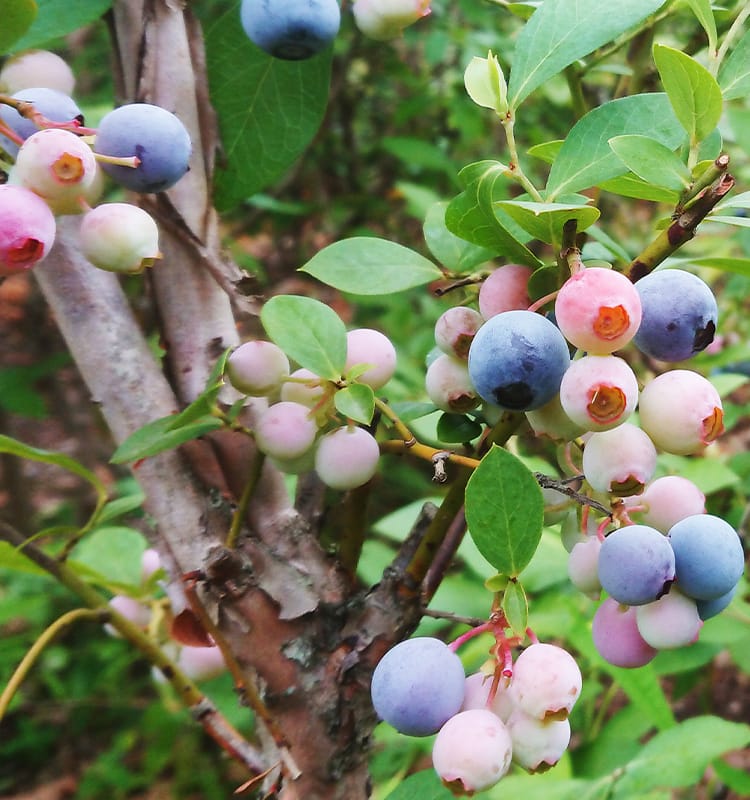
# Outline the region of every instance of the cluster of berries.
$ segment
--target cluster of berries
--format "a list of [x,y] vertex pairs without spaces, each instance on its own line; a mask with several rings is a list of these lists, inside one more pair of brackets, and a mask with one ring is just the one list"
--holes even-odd
[[[731,601],[744,566],[740,536],[727,522],[705,513],[705,497],[691,480],[673,475],[654,479],[658,452],[697,456],[723,432],[723,407],[718,392],[708,379],[694,370],[666,367],[689,359],[712,343],[717,326],[717,303],[709,286],[696,275],[681,269],[663,269],[634,282],[613,269],[580,266],[554,296],[554,312],[546,315],[535,311],[527,292],[531,269],[516,264],[499,267],[480,285],[477,310],[464,305],[450,308],[436,321],[435,340],[440,353],[429,365],[424,385],[432,403],[446,412],[465,413],[484,403],[484,410],[498,408],[525,412],[533,433],[582,447],[583,493],[612,507],[615,524],[595,519],[566,496],[553,491],[547,522],[561,521],[572,583],[596,599],[603,588],[608,596],[596,613],[593,641],[605,659],[620,666],[639,666],[654,657],[657,649],[683,646],[696,640],[702,621],[718,613]],[[641,386],[626,358],[613,354],[631,343],[645,356],[666,366]]]
[[[141,582],[144,597],[153,597],[155,589],[160,586],[166,590],[167,598],[151,600],[147,603],[130,594],[116,594],[108,601],[111,608],[135,625],[159,638],[162,647],[188,678],[195,681],[209,680],[226,672],[226,664],[221,650],[207,635],[199,637],[194,634],[188,637],[180,633],[181,627],[176,621],[182,613],[188,613],[181,585],[166,582],[164,569],[157,551],[149,547],[143,553],[141,559]],[[119,637],[118,631],[108,623],[104,628],[111,636]],[[164,681],[164,676],[155,669],[152,676],[158,681]]]
[[453,646],[431,637],[416,637],[397,644],[379,662],[373,674],[371,689],[373,705],[378,716],[402,733],[413,736],[426,736],[437,733],[432,750],[433,766],[443,782],[457,794],[472,794],[495,785],[515,763],[530,772],[542,772],[554,766],[568,747],[570,736],[569,714],[580,695],[582,684],[581,673],[573,657],[557,645],[535,642],[522,651],[513,664],[508,651],[501,665],[494,659],[487,669],[465,676],[462,663]]
[[[242,25],[248,37],[253,43],[273,57],[286,60],[302,60],[312,57],[330,45],[340,30],[341,12],[338,0],[243,0],[240,13]],[[380,41],[388,41],[400,37],[405,28],[430,13],[429,0],[355,0],[351,10],[357,28],[367,37]]]
[[[292,371],[287,355],[273,342],[257,340],[243,343],[231,353],[227,361],[226,376],[233,387],[247,396],[268,397],[272,402],[259,416],[253,430],[257,447],[284,473],[297,474],[314,470],[326,485],[337,490],[353,489],[366,483],[375,475],[381,451],[375,437],[365,428],[350,424],[335,411],[334,395],[344,384],[325,380],[303,367]],[[347,356],[343,381],[363,384],[376,391],[385,385],[396,370],[396,350],[385,334],[371,328],[359,328],[347,332]]]
[[0,106],[0,163],[7,174],[7,183],[0,186],[0,276],[23,272],[35,266],[48,254],[56,235],[56,216],[81,214],[80,251],[95,267],[119,273],[138,273],[160,258],[157,224],[147,212],[133,204],[119,202],[97,203],[103,192],[105,175],[126,189],[141,193],[160,192],[171,187],[187,172],[192,149],[190,137],[183,123],[168,110],[148,103],[129,103],[106,113],[97,129],[85,128],[83,113],[70,95],[74,83],[69,68],[54,69],[62,59],[47,51],[29,51],[10,60],[0,74],[0,84],[11,94]]

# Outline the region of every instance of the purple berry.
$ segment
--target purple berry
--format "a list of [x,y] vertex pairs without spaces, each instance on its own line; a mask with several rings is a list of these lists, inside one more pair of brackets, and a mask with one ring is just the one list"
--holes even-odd
[[650,273],[636,282],[635,287],[640,297],[642,306],[642,318],[640,326],[633,340],[636,347],[649,356],[664,361],[681,361],[689,358],[706,348],[714,339],[718,315],[717,302],[709,286],[696,275],[680,269],[665,269]]
[[650,662],[657,655],[657,650],[649,645],[643,638],[638,629],[635,608],[622,605],[612,598],[606,598],[595,612],[592,624],[592,639],[595,647],[604,660],[613,665],[625,668],[637,668]]
[[477,332],[469,351],[469,374],[478,394],[486,401],[510,410],[525,411],[540,408],[558,393],[562,378],[570,363],[570,358],[567,343],[556,326],[542,315],[523,310],[511,310],[492,316]]
[[413,736],[426,736],[436,732],[459,711],[464,697],[465,673],[460,659],[443,641],[430,637],[416,637],[399,643],[386,653],[374,670],[371,688],[372,702],[378,716],[401,732]]
[[104,116],[99,127],[94,146],[95,152],[100,155],[122,158],[137,157],[141,162],[136,168],[102,162],[102,169],[117,182],[126,188],[139,193],[161,192],[171,187],[187,172],[192,149],[190,137],[184,125],[174,114],[159,106],[143,103],[132,103],[115,109]]
[[666,593],[675,578],[675,557],[668,538],[654,528],[643,525],[629,525],[614,531],[607,536],[602,544],[598,561],[599,578],[603,589],[619,603],[635,606],[653,602]]
[[674,552],[677,582],[681,591],[692,598],[702,600],[714,600],[730,592],[737,583],[744,570],[744,554],[740,539],[735,529],[720,517],[708,514],[698,514],[686,518],[678,522],[669,530],[668,539]]
[[[15,92],[14,99],[32,103],[36,111],[52,122],[70,122],[74,121],[83,124],[84,118],[80,108],[67,94],[52,88],[39,87],[25,89]],[[36,124],[30,119],[22,116],[12,107],[2,104],[0,108],[0,119],[24,140],[39,130]],[[19,146],[5,137],[0,137],[0,144],[12,157],[17,154]]]

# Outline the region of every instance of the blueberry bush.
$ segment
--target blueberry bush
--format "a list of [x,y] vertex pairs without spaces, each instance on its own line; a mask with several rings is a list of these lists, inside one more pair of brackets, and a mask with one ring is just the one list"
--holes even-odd
[[749,796],[750,602],[747,579],[750,230],[750,7],[741,0],[623,0],[616,9],[596,0],[380,0],[126,1],[0,0],[0,476],[0,631],[1,792],[9,797],[275,797],[281,800],[440,799],[459,796],[604,799]]

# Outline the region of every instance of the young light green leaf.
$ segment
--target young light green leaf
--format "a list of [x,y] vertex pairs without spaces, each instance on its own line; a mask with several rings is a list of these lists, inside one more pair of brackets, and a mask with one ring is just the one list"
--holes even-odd
[[729,56],[722,65],[719,72],[718,79],[725,100],[747,97],[750,92],[750,30],[748,30],[734,47]]
[[25,459],[44,463],[60,467],[74,474],[90,483],[96,490],[102,502],[107,495],[107,489],[97,475],[85,467],[75,459],[65,454],[50,451],[33,447],[5,435],[0,435],[0,453],[5,453]]
[[323,303],[312,298],[292,295],[277,295],[266,302],[261,311],[261,321],[269,338],[300,366],[327,380],[339,380],[345,367],[347,349],[346,330],[344,324],[335,311]]
[[96,517],[96,524],[101,525],[105,523],[134,511],[142,506],[145,496],[141,490],[137,492],[120,497],[107,503]]
[[51,574],[37,565],[23,554],[23,550],[15,547],[9,543],[4,541],[0,541],[0,567],[4,570],[10,570],[37,575],[44,575],[52,579]]
[[497,206],[506,212],[509,216],[535,239],[551,244],[560,244],[562,237],[562,230],[566,222],[572,219],[577,219],[577,229],[580,233],[594,223],[599,218],[600,212],[596,207],[557,203],[542,203],[519,201],[500,201]]
[[564,140],[558,139],[546,142],[530,147],[527,151],[528,154],[545,162],[551,164],[554,162],[563,144]]
[[207,64],[212,104],[217,113],[222,143],[222,157],[216,176],[215,203],[220,210],[228,210],[268,186],[285,172],[308,145],[320,126],[327,104],[331,65],[331,48],[309,59],[296,61],[274,58],[251,43],[242,29],[236,4],[231,3],[225,12],[205,19]]
[[432,262],[413,250],[397,243],[374,237],[352,237],[332,243],[315,254],[300,270],[339,290],[360,295],[386,295],[423,285],[442,277],[442,273]]
[[123,526],[111,526],[97,529],[78,544],[69,562],[73,565],[84,565],[110,581],[136,587],[140,585],[141,577],[141,557],[148,545],[144,536],[137,530]]
[[599,0],[545,0],[522,30],[517,39],[510,77],[508,93],[512,111],[536,88],[566,67],[622,34],[662,6],[665,0],[631,0],[619,6],[614,14],[610,5]]
[[721,90],[716,80],[707,69],[685,53],[665,45],[655,44],[653,48],[653,56],[663,85],[676,116],[680,123],[688,134],[692,143],[698,143],[707,138],[717,126],[722,112],[723,102]]
[[708,38],[708,45],[710,53],[715,53],[717,46],[717,31],[716,24],[711,5],[711,0],[686,0],[686,2],[693,12],[706,33]]
[[502,602],[502,610],[514,636],[524,637],[528,624],[528,603],[526,595],[522,585],[517,581],[510,581],[505,589]]
[[16,42],[29,30],[37,14],[37,4],[32,0],[0,0],[0,18],[3,22],[0,28],[0,53],[4,53],[11,49]]
[[434,257],[447,269],[454,273],[470,272],[480,265],[492,259],[495,255],[493,251],[473,244],[457,236],[446,227],[445,218],[448,201],[433,203],[426,215],[423,227],[423,233],[427,246]]
[[627,768],[615,784],[614,800],[623,800],[642,796],[646,791],[661,787],[666,788],[696,786],[709,764],[723,753],[747,746],[750,741],[750,725],[733,722],[713,716],[699,716],[685,720],[675,727],[660,732],[645,744],[637,757],[628,764]]
[[750,227],[750,218],[737,216],[710,215],[705,219],[715,222],[747,228]]
[[374,412],[374,392],[370,386],[363,384],[353,384],[335,392],[334,403],[338,412],[349,419],[367,425],[371,423]]
[[126,463],[153,456],[179,446],[191,440],[223,427],[223,422],[216,417],[211,416],[194,419],[179,427],[174,427],[178,415],[170,415],[153,421],[136,431],[123,441],[111,457],[110,462],[115,464]]
[[679,192],[691,184],[691,173],[686,164],[671,150],[659,141],[644,135],[631,134],[613,137],[609,141],[610,146],[617,156],[628,168],[645,182]]
[[695,258],[690,260],[690,263],[698,266],[702,266],[742,275],[750,276],[750,258],[713,257],[708,257],[704,258]]
[[506,166],[498,162],[489,160],[472,164],[462,170],[459,176],[466,187],[464,191],[450,202],[445,214],[445,222],[448,229],[459,237],[490,250],[495,254],[502,254],[511,261],[531,266],[537,268],[542,263],[501,221],[495,210],[495,202],[506,198],[504,193]]
[[628,173],[599,183],[599,187],[603,190],[621,196],[658,202],[674,204],[678,201],[680,192],[653,185],[639,178],[632,173]]
[[479,551],[496,570],[511,577],[517,576],[530,561],[541,537],[543,524],[543,500],[541,490],[532,472],[516,457],[502,448],[494,445],[476,469],[467,484],[465,501],[467,522],[471,536]]
[[578,121],[569,132],[551,169],[546,189],[548,202],[561,195],[594,186],[623,174],[628,171],[609,146],[609,140],[614,137],[627,134],[638,134],[647,135],[662,142],[666,147],[674,149],[684,141],[685,134],[676,118],[666,95],[662,93],[649,93],[620,98],[606,103],[592,110]]
[[506,81],[496,56],[490,51],[487,58],[475,57],[470,61],[464,73],[464,85],[471,99],[479,106],[495,110],[500,115],[505,115],[508,110]]

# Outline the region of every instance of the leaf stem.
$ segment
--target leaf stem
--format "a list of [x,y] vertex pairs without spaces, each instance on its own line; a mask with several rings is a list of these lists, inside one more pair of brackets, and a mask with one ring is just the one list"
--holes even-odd
[[227,548],[231,548],[235,547],[241,530],[246,518],[250,501],[259,482],[265,460],[265,455],[259,451],[254,456],[253,463],[251,471],[233,515],[231,524],[225,544]]
[[95,609],[87,608],[77,608],[65,613],[48,626],[36,640],[26,653],[12,675],[0,696],[0,721],[4,717],[10,703],[31,669],[43,651],[62,630],[80,620],[92,620],[101,623],[105,622],[109,616],[109,610],[102,608]]
[[742,32],[745,23],[750,16],[750,4],[746,3],[739,13],[726,33],[722,42],[717,51],[715,59],[712,60],[711,69],[712,74],[716,76],[723,60],[733,43],[736,36]]
[[537,202],[544,202],[540,193],[524,172],[520,164],[514,130],[515,124],[515,119],[511,111],[503,118],[502,123],[510,156],[509,170],[518,183],[520,183],[530,196]]

